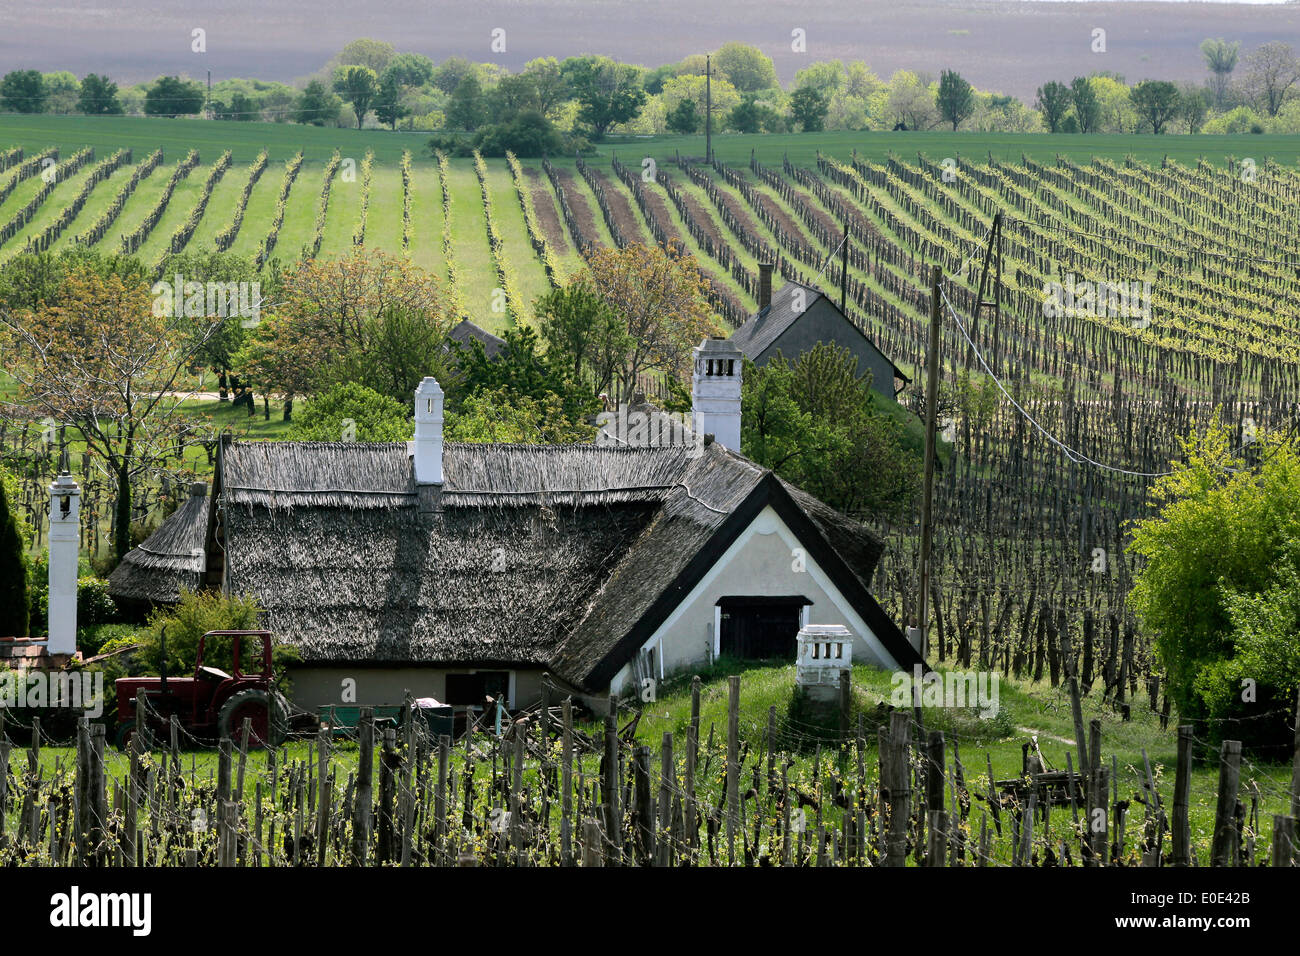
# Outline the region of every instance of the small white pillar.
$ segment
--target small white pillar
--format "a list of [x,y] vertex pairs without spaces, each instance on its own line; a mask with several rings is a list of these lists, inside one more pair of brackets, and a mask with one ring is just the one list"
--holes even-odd
[[428,376],[422,380],[415,393],[415,432],[412,451],[416,484],[443,485],[443,413],[444,393],[434,377]]
[[61,654],[74,655],[77,650],[77,591],[80,541],[79,516],[80,488],[65,466],[50,487],[50,513],[48,535],[49,554],[48,567],[48,635],[47,652],[52,655]]
[[842,625],[811,624],[803,626],[797,634],[796,685],[815,696],[829,699],[837,693],[841,672],[851,670],[852,662],[853,637],[848,628]]

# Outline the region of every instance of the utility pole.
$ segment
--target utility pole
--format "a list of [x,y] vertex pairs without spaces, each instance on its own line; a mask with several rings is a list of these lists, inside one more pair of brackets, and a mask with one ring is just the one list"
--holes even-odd
[[918,621],[921,638],[920,652],[923,658],[928,654],[928,603],[930,579],[930,559],[933,528],[933,486],[935,457],[941,330],[940,286],[942,271],[938,265],[932,267],[931,290],[931,320],[927,361],[927,376],[925,406],[925,441],[920,564],[920,587]]
[[712,164],[713,158],[711,143],[711,120],[712,116],[711,93],[711,56],[706,54],[706,164]]

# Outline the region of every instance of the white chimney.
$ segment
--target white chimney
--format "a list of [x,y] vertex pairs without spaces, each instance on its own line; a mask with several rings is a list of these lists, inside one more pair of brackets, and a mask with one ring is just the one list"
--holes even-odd
[[412,451],[416,484],[443,484],[443,411],[444,393],[434,377],[428,376],[422,380],[415,393],[415,433]]
[[728,339],[710,338],[694,349],[692,430],[699,435],[712,434],[716,441],[732,451],[739,452],[741,443],[741,415],[742,353]]
[[50,487],[50,514],[48,536],[49,549],[48,572],[48,635],[47,652],[51,655],[61,654],[72,655],[77,652],[77,589],[80,539],[79,518],[80,487],[69,473],[66,460],[60,473]]

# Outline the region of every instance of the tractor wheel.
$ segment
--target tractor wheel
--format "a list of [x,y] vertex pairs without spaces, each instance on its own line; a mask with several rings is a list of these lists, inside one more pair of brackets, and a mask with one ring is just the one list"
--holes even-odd
[[115,745],[118,750],[122,752],[127,752],[136,733],[134,722],[120,724],[116,732],[115,739]]
[[221,708],[218,718],[218,732],[221,737],[227,737],[238,743],[243,721],[246,717],[251,721],[249,743],[250,749],[260,749],[268,745],[277,746],[283,741],[287,722],[287,710],[283,698],[277,693],[270,694],[260,689],[249,689],[232,695]]

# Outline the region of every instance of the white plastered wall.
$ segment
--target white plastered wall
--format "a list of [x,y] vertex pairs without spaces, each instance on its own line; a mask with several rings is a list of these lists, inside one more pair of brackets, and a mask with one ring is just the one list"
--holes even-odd
[[[656,667],[661,677],[707,663],[718,653],[719,597],[803,595],[814,603],[804,609],[803,624],[844,624],[854,636],[853,659],[892,670],[900,669],[897,662],[771,506],[765,507],[640,649],[655,651]],[[621,693],[632,674],[630,663],[615,674],[608,692]]]

